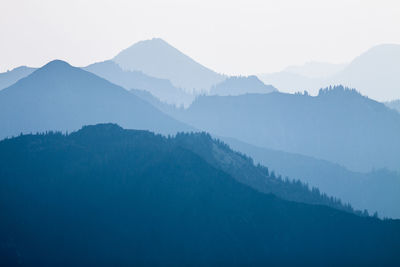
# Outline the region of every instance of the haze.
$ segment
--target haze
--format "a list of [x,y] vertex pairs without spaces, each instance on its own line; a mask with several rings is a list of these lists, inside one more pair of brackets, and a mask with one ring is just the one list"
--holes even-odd
[[22,65],[38,67],[55,58],[66,60],[74,65],[83,66],[98,61],[109,59],[123,49],[138,41],[155,37],[163,38],[175,47],[189,55],[202,64],[220,73],[229,74],[252,74],[279,71],[290,65],[303,64],[310,61],[337,63],[345,63],[375,45],[386,43],[400,43],[400,3],[394,0],[378,1],[318,1],[314,0],[300,1],[213,1],[209,0],[191,1],[174,0],[170,1],[126,1],[122,0],[106,1],[81,1],[73,0],[52,1],[2,0],[0,6],[0,72]]

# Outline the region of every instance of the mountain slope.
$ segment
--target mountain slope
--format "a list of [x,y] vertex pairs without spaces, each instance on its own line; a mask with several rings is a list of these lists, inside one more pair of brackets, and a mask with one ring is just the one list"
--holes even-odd
[[274,93],[236,96],[208,96],[200,97],[186,110],[176,110],[175,117],[195,127],[220,136],[235,138],[251,144],[263,147],[311,156],[343,165],[352,170],[367,171],[373,169],[388,168],[394,170],[399,170],[400,162],[400,115],[382,104],[361,96],[357,92],[340,87],[322,90],[316,98],[307,95]]
[[[312,187],[316,187],[322,192],[340,199],[345,203],[350,203],[355,209],[362,210],[368,210],[371,214],[377,211],[380,217],[400,218],[400,208],[397,204],[400,200],[400,173],[396,173],[388,170],[381,169],[366,173],[352,171],[347,169],[341,165],[318,159],[317,158],[289,152],[252,145],[234,138],[230,138],[213,134],[217,138],[224,141],[235,150],[245,154],[251,157],[257,162],[269,167],[269,170],[292,179],[298,179]],[[182,119],[182,115],[185,111],[162,103],[150,95],[142,94],[139,92],[133,92],[138,96],[143,98],[156,107],[166,113]],[[275,114],[280,113],[280,111],[262,112],[261,110],[260,114],[264,114],[263,118]],[[257,117],[250,114],[247,120],[252,123],[256,123]],[[234,168],[228,167],[233,173],[232,176],[241,175]],[[263,186],[259,184],[255,184],[254,188],[262,191]],[[241,121],[235,121],[236,125],[232,127],[240,128]],[[279,102],[274,105],[289,105],[284,102]],[[232,131],[226,134],[236,133],[236,129],[232,128]],[[246,125],[246,129],[251,132],[252,128]],[[234,105],[234,108],[241,108],[241,105]],[[220,124],[227,123],[222,118]],[[269,105],[266,101],[265,106]],[[226,101],[220,100],[226,104]],[[253,108],[257,108],[254,104]],[[216,120],[221,119],[217,117]],[[253,121],[249,120],[250,117]]]
[[33,68],[32,68],[24,66],[19,66],[21,67],[14,68],[13,70],[2,73],[0,73],[0,90],[10,86],[22,78],[26,77],[34,71],[37,69]]
[[357,57],[344,68],[342,70],[327,77],[312,78],[294,73],[286,71],[270,74],[263,74],[259,75],[260,79],[267,84],[271,84],[281,91],[290,92],[294,92],[306,90],[315,96],[319,89],[327,86],[341,84],[348,87],[355,88],[362,94],[379,101],[389,101],[400,98],[400,92],[398,84],[400,84],[400,45],[396,44],[385,44],[373,47],[364,53]]
[[233,76],[235,77],[230,77],[223,81],[212,87],[210,91],[210,95],[239,95],[249,93],[269,93],[277,90],[271,85],[266,85],[255,76],[250,76],[246,77],[240,76]]
[[148,75],[159,78],[170,80],[174,86],[184,89],[189,92],[209,90],[211,86],[225,79],[225,77],[201,65],[172,46],[163,40],[158,38],[139,42],[124,50],[112,59],[125,70],[140,71]]
[[97,265],[101,264],[146,265],[211,265],[320,264],[398,264],[400,260],[398,253],[400,246],[400,225],[398,221],[382,221],[371,218],[364,218],[318,205],[308,205],[284,201],[270,195],[261,194],[237,182],[226,173],[213,167],[197,154],[180,146],[172,140],[143,131],[125,131],[113,125],[101,125],[84,129],[68,136],[53,134],[23,136],[0,142],[0,212],[2,219],[0,223],[0,258],[3,264],[46,265]]
[[93,74],[71,66],[67,63],[62,61],[52,61],[32,74],[0,92],[0,122],[2,126],[0,130],[0,138],[15,135],[21,133],[51,130],[76,130],[84,125],[102,122],[115,122],[127,127],[142,129],[147,129],[163,133],[173,133],[184,130],[190,130],[191,128],[167,116],[146,102],[123,89]]
[[128,90],[134,89],[147,91],[162,101],[171,104],[179,106],[183,105],[188,106],[194,100],[194,95],[187,93],[181,89],[174,87],[169,80],[156,78],[147,75],[139,71],[123,71],[114,61],[105,61],[103,62],[95,63],[88,66],[83,69],[93,73],[115,84],[123,87]]
[[233,149],[252,157],[254,161],[263,165],[283,176],[298,179],[312,187],[316,187],[322,192],[341,199],[343,203],[350,203],[355,209],[362,210],[368,210],[371,214],[377,211],[380,217],[396,218],[400,218],[400,207],[396,204],[400,202],[400,175],[386,170],[378,170],[367,173],[363,173],[350,171],[340,165],[317,159],[312,157],[259,147],[247,144],[231,138],[219,138],[225,142]]

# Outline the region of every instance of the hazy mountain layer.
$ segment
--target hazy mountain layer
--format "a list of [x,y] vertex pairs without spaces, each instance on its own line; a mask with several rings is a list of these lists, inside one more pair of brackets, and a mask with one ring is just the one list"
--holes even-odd
[[255,76],[241,77],[243,76],[234,76],[228,78],[222,82],[212,87],[209,94],[212,95],[223,95],[221,96],[230,95],[239,95],[249,93],[269,93],[277,90],[271,85],[266,85]]
[[214,85],[224,80],[225,77],[201,65],[163,40],[158,38],[139,42],[124,50],[117,55],[113,60],[125,70],[129,70],[140,71],[148,75],[159,78],[170,80],[174,86],[184,89],[189,92],[208,91]]
[[269,167],[269,169],[283,176],[298,179],[312,187],[316,187],[322,192],[340,199],[345,203],[349,203],[356,209],[362,210],[367,209],[371,214],[377,210],[380,217],[400,218],[400,207],[396,204],[400,202],[400,174],[384,170],[378,170],[367,173],[362,173],[350,171],[342,166],[307,156],[296,154],[254,146],[231,138],[221,138],[233,149],[241,152],[251,157],[257,162]]
[[352,170],[369,171],[373,169],[386,168],[394,170],[400,170],[400,114],[382,104],[362,96],[355,91],[346,89],[342,87],[322,90],[316,98],[307,95],[274,93],[266,94],[251,94],[239,96],[208,96],[198,97],[194,103],[186,110],[176,111],[174,116],[191,125],[219,136],[232,137],[258,146],[311,156],[343,165]]
[[141,129],[146,129],[162,133],[173,133],[177,131],[190,130],[191,128],[171,118],[140,98],[135,96],[124,89],[82,69],[73,67],[62,61],[52,61],[32,74],[0,92],[0,138],[17,135],[21,132],[25,133],[50,130],[58,130],[69,131],[78,129],[84,125],[103,122],[114,122],[126,127]]
[[312,78],[296,73],[285,71],[276,73],[259,75],[260,79],[267,84],[271,84],[281,91],[290,92],[294,92],[307,90],[314,95],[317,94],[319,89],[327,86],[340,84],[350,87],[355,88],[364,95],[380,101],[389,101],[400,98],[400,92],[399,88],[400,80],[400,45],[392,44],[387,44],[374,47],[370,49],[356,58],[342,70],[327,77],[316,78]]
[[[400,248],[400,222],[391,220],[384,221],[359,216],[318,205],[309,205],[285,201],[270,195],[262,194],[236,181],[229,175],[183,145],[190,141],[189,135],[182,140],[164,138],[145,131],[125,131],[113,125],[101,125],[84,129],[68,136],[53,134],[24,136],[0,142],[0,249],[1,261],[6,264],[41,265],[89,265],[110,264],[137,265],[208,265],[323,264],[398,264],[400,260],[398,252]],[[213,153],[206,148],[199,147],[206,152]],[[199,144],[197,139],[192,144]]]
[[194,98],[194,95],[186,92],[181,89],[174,87],[169,80],[156,78],[147,75],[139,71],[123,71],[114,61],[103,61],[105,62],[94,63],[82,69],[84,69],[97,75],[115,84],[123,87],[128,90],[134,89],[147,91],[162,101],[171,104],[179,106],[183,105],[186,106],[190,105]]
[[15,68],[13,70],[2,73],[0,73],[0,90],[10,86],[22,78],[26,77],[34,71],[36,70],[35,68],[25,67],[27,66],[23,66]]

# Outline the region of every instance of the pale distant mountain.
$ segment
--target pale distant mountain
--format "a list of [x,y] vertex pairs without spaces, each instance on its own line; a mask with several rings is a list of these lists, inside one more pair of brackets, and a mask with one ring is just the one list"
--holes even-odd
[[316,98],[308,95],[275,93],[267,94],[250,94],[238,96],[199,96],[188,109],[176,113],[177,118],[195,127],[217,135],[235,138],[257,146],[306,155],[340,164],[352,170],[361,171],[369,171],[373,169],[387,168],[393,170],[400,171],[400,114],[388,108],[383,104],[364,97],[355,91],[340,87],[322,90]]
[[208,91],[214,85],[224,80],[226,77],[215,72],[201,65],[163,40],[158,38],[139,42],[124,50],[112,59],[125,70],[136,71],[140,71],[148,75],[159,78],[170,80],[175,87],[182,88],[189,92],[197,91]]
[[289,66],[284,69],[284,73],[285,72],[291,73],[303,76],[309,78],[324,78],[335,74],[344,69],[347,65],[348,64],[334,64],[319,62],[307,62],[306,64],[302,65],[293,66]]
[[10,86],[22,78],[26,77],[34,71],[37,69],[33,68],[32,68],[24,66],[20,66],[20,67],[15,68],[10,71],[4,72],[5,73],[0,73],[0,90],[1,90],[9,86]]
[[150,92],[153,95],[163,102],[179,106],[183,105],[188,106],[193,100],[195,96],[179,88],[174,87],[169,80],[156,78],[147,75],[139,71],[125,71],[121,69],[119,65],[111,60],[92,64],[82,69],[84,69],[93,73],[115,84],[123,87],[128,90],[136,89]]
[[331,85],[341,84],[350,87],[355,88],[362,94],[379,101],[388,101],[400,98],[400,45],[394,44],[386,44],[374,47],[359,56],[341,70],[326,77],[311,77],[299,72],[293,72],[285,71],[276,73],[259,75],[260,79],[267,84],[271,84],[281,91],[290,92],[294,92],[306,90],[315,96],[319,89]]
[[333,82],[337,84],[339,83],[351,87],[359,89],[361,93],[371,98],[381,101],[387,101],[400,98],[400,45],[390,44],[374,47],[354,60],[342,71],[332,77]]
[[239,95],[249,93],[269,93],[277,90],[272,85],[266,85],[255,76],[234,76],[228,78],[220,83],[212,87],[210,91],[210,95],[222,95],[220,96],[229,95]]
[[132,94],[121,87],[113,84],[108,81],[82,69],[74,67],[63,61],[54,60],[13,85],[0,92],[0,138],[17,135],[23,133],[53,130],[69,131],[78,129],[84,125],[105,122],[113,122],[132,128],[150,130],[161,133],[174,133],[178,131],[190,130],[191,128],[171,118],[140,98]]

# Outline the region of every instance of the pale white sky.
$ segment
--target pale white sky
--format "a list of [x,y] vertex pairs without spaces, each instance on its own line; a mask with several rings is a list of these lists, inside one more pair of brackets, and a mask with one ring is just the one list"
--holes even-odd
[[119,0],[0,0],[0,72],[21,65],[40,66],[53,59],[63,59],[78,67],[111,58],[121,50],[140,40],[156,37],[160,37],[204,65],[218,72],[229,74],[248,74],[278,71],[288,65],[302,64],[308,61],[317,61],[337,63],[347,62],[374,45],[385,43],[400,43],[400,0],[334,0],[330,1],[316,0],[247,0],[243,1],[227,0],[201,0],[197,1],[183,0],[158,1],[154,0],[135,1]]

